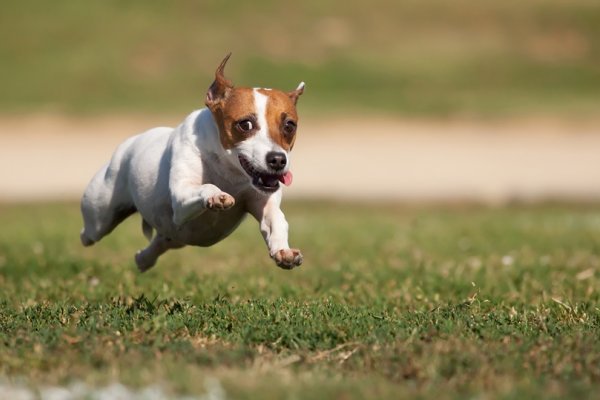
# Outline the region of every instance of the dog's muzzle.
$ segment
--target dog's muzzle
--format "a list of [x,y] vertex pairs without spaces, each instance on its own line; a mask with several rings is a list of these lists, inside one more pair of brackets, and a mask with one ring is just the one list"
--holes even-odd
[[[280,182],[286,185],[290,185],[292,181],[292,175],[290,171],[283,173],[274,173],[264,172],[254,166],[247,158],[240,154],[238,158],[241,166],[251,179],[254,186],[258,189],[265,192],[270,193],[277,191],[280,186]],[[274,170],[283,171],[287,162],[286,154],[273,152],[267,155],[267,164]],[[268,158],[270,154],[272,158]],[[281,155],[284,156],[282,159]]]

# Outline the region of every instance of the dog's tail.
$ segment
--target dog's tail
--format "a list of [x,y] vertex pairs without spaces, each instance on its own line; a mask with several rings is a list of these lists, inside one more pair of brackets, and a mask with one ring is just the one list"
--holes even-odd
[[148,240],[149,241],[151,241],[153,236],[153,228],[146,220],[142,218],[142,231],[144,235]]

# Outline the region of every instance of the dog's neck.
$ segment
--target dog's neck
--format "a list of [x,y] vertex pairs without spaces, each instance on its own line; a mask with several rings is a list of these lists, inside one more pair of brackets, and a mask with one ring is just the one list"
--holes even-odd
[[208,108],[202,108],[195,117],[193,127],[193,138],[196,149],[198,150],[203,161],[211,165],[211,173],[218,174],[221,178],[233,183],[242,182],[246,182],[247,179],[237,165],[237,158],[233,155],[231,150],[224,149],[220,140],[220,132],[217,124],[211,112]]
[[194,122],[193,133],[196,146],[199,150],[206,150],[219,156],[224,155],[225,151],[220,144],[220,134],[219,129],[210,110],[207,108],[202,108],[195,117]]

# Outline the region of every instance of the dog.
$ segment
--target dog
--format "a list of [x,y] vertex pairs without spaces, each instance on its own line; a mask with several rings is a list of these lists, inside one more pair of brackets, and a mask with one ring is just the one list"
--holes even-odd
[[257,219],[271,258],[283,269],[292,269],[303,264],[302,252],[288,245],[288,224],[280,206],[282,198],[281,184],[289,186],[292,182],[289,154],[295,143],[298,120],[296,105],[304,90],[304,81],[292,92],[284,92],[277,89],[236,87],[224,76],[224,69],[230,57],[230,52],[216,69],[215,78],[206,95],[205,108],[192,112],[177,128],[157,127],[130,138],[118,146],[110,161],[97,172],[86,188],[81,201],[81,209],[84,225],[79,237],[84,246],[92,245],[108,234],[125,219],[136,212],[141,214],[143,232],[150,242],[146,248],[137,252],[134,259],[141,273],[154,266],[161,255],[167,251],[188,245],[208,247],[224,239],[236,229],[248,213]]

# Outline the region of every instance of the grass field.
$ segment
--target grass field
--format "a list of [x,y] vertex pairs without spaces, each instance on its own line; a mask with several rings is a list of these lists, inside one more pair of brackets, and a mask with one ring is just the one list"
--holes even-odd
[[593,206],[551,206],[490,209],[474,207],[411,207],[323,203],[289,203],[284,207],[291,225],[291,242],[303,250],[306,264],[294,271],[278,270],[268,258],[255,222],[248,220],[227,241],[208,249],[186,249],[166,255],[156,268],[142,275],[135,271],[131,256],[144,243],[136,216],[93,248],[83,250],[77,241],[80,222],[76,204],[0,205],[0,378],[37,387],[83,381],[100,387],[116,380],[134,388],[159,383],[172,394],[204,394],[207,377],[220,381],[229,399],[262,399],[501,398],[593,398],[600,388],[600,311],[599,306],[600,208]]
[[63,111],[74,113],[149,112],[179,112],[199,107],[213,76],[214,68],[228,51],[235,52],[227,72],[240,85],[294,88],[301,79],[307,82],[307,92],[301,107],[316,114],[356,112],[415,116],[512,116],[532,113],[596,115],[600,102],[600,3],[595,0],[566,0],[490,1],[462,0],[347,1],[343,3],[316,1],[269,1],[240,2],[206,1],[150,2],[141,0],[84,2],[71,1],[7,0],[0,14],[0,109],[4,112]]

